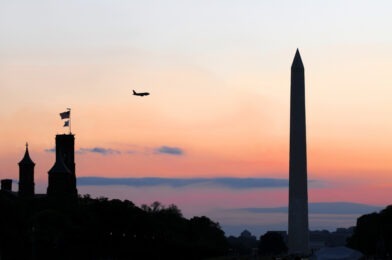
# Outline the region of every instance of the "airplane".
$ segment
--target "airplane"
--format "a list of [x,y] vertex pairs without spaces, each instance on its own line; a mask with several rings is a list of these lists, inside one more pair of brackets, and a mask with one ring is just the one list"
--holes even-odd
[[148,92],[143,92],[137,93],[134,89],[133,91],[133,95],[137,96],[141,96],[141,97],[150,95],[150,93]]

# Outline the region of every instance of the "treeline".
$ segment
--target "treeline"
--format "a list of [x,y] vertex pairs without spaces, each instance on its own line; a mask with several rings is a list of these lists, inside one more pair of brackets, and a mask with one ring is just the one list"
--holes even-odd
[[367,214],[362,216],[357,219],[357,224],[355,228],[353,236],[348,240],[348,246],[352,248],[356,249],[360,251],[367,256],[374,257],[378,259],[392,259],[392,205],[390,205],[378,213]]
[[0,192],[0,259],[146,259],[202,259],[224,255],[228,252],[228,244],[223,232],[218,224],[205,217],[184,218],[180,211],[175,205],[165,206],[157,202],[139,208],[130,201],[110,200],[106,198],[93,199],[88,196],[80,197],[75,201],[63,200],[55,200],[45,197],[30,199],[20,199],[12,194]]
[[[165,206],[158,202],[137,207],[131,201],[111,200],[104,198],[91,199],[88,195],[73,199],[51,199],[45,196],[21,199],[13,193],[0,191],[0,259],[4,260],[15,259],[120,259],[204,259],[222,256],[234,257],[245,256],[274,256],[287,254],[286,237],[285,232],[268,232],[257,239],[248,231],[243,231],[239,237],[226,237],[218,224],[203,216],[189,219],[184,218],[180,210],[174,205]],[[359,218],[353,234],[347,241],[348,246],[358,250],[367,256],[390,259],[392,252],[392,204],[380,212],[364,215]],[[311,239],[321,239],[328,241],[333,234],[336,241],[341,232],[328,233],[328,236],[321,236],[319,232],[310,232]]]
[[238,237],[230,236],[228,237],[229,249],[229,256],[236,258],[241,257],[254,258],[258,256],[266,257],[269,256],[283,256],[287,255],[287,251],[288,249],[286,244],[287,236],[286,232],[269,231],[264,234],[260,236],[258,241],[255,235],[254,237],[248,230],[244,230]]

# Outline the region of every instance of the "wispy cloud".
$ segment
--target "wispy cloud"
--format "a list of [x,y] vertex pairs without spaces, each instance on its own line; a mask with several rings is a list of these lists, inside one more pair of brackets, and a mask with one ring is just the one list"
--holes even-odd
[[184,151],[180,148],[176,147],[164,146],[166,145],[159,147],[155,149],[155,153],[162,154],[166,154],[171,155],[180,156],[184,154]]
[[247,189],[270,188],[284,188],[288,186],[288,179],[259,178],[191,178],[187,179],[183,178],[114,178],[92,177],[78,177],[78,185],[85,186],[94,186],[117,185],[121,185],[137,187],[166,186],[177,188],[179,187],[192,186],[216,186],[234,189]]
[[122,153],[121,151],[109,148],[98,147],[95,147],[91,148],[80,148],[77,152],[81,154],[90,153],[95,153],[103,155],[118,155]]
[[[122,154],[126,155],[139,154],[145,154],[149,155],[154,154],[165,154],[177,156],[181,156],[184,155],[184,149],[164,145],[156,148],[143,148],[139,147],[138,149],[128,150],[122,150],[110,148],[98,147],[85,148],[81,148],[75,151],[75,153],[83,155],[84,154],[93,153],[100,154],[105,156],[112,155],[118,155]],[[44,151],[50,153],[54,153],[56,150],[55,146],[52,148],[44,149]]]
[[[315,203],[309,203],[309,213],[314,214],[362,214],[374,212],[378,211],[382,209],[382,207],[364,204],[355,203],[347,202],[319,202]],[[288,207],[276,207],[274,208],[243,208],[239,210],[245,211],[253,213],[288,213]]]

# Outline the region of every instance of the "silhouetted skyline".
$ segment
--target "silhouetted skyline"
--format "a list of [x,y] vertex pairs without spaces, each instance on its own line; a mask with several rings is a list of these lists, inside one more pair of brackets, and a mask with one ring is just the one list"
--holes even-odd
[[[369,2],[327,1],[298,2],[288,1],[214,2],[173,0],[168,2],[104,2],[100,3],[67,1],[55,4],[23,0],[19,1],[1,1],[0,6],[0,138],[0,179],[14,179],[14,189],[19,175],[17,164],[25,151],[25,143],[29,142],[29,152],[35,163],[35,189],[37,193],[47,193],[47,172],[53,165],[54,135],[69,132],[57,114],[66,108],[72,107],[72,127],[78,141],[75,147],[77,171],[80,177],[96,176],[101,177],[215,178],[219,177],[287,179],[289,163],[287,157],[289,150],[289,90],[290,76],[287,69],[295,48],[299,48],[310,69],[307,73],[307,86],[308,168],[310,179],[309,202],[331,202],[342,201],[386,206],[392,197],[391,124],[390,116],[392,112],[390,64],[391,60],[390,1]],[[177,189],[161,185],[143,190],[133,187],[118,187],[84,186],[80,192],[134,198],[139,203],[150,203],[161,193],[165,203],[177,202],[187,215],[233,207],[279,207],[287,204],[287,188],[247,188],[240,191],[218,186],[200,188],[204,194],[191,187]],[[152,93],[148,97],[140,98],[132,96],[132,89]],[[337,221],[330,216],[329,223]]]

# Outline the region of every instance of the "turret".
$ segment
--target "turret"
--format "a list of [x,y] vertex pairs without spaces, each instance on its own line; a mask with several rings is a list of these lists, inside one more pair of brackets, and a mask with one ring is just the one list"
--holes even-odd
[[55,163],[48,173],[49,177],[47,193],[50,196],[60,197],[75,196],[77,195],[76,182],[75,170],[74,153],[74,135],[70,134],[65,134],[61,135],[56,135],[56,159]]
[[33,197],[34,195],[34,186],[35,188],[34,179],[34,170],[35,164],[30,157],[28,149],[28,145],[26,142],[26,148],[24,156],[22,160],[18,163],[19,167],[19,190],[18,192],[19,196],[26,197]]

